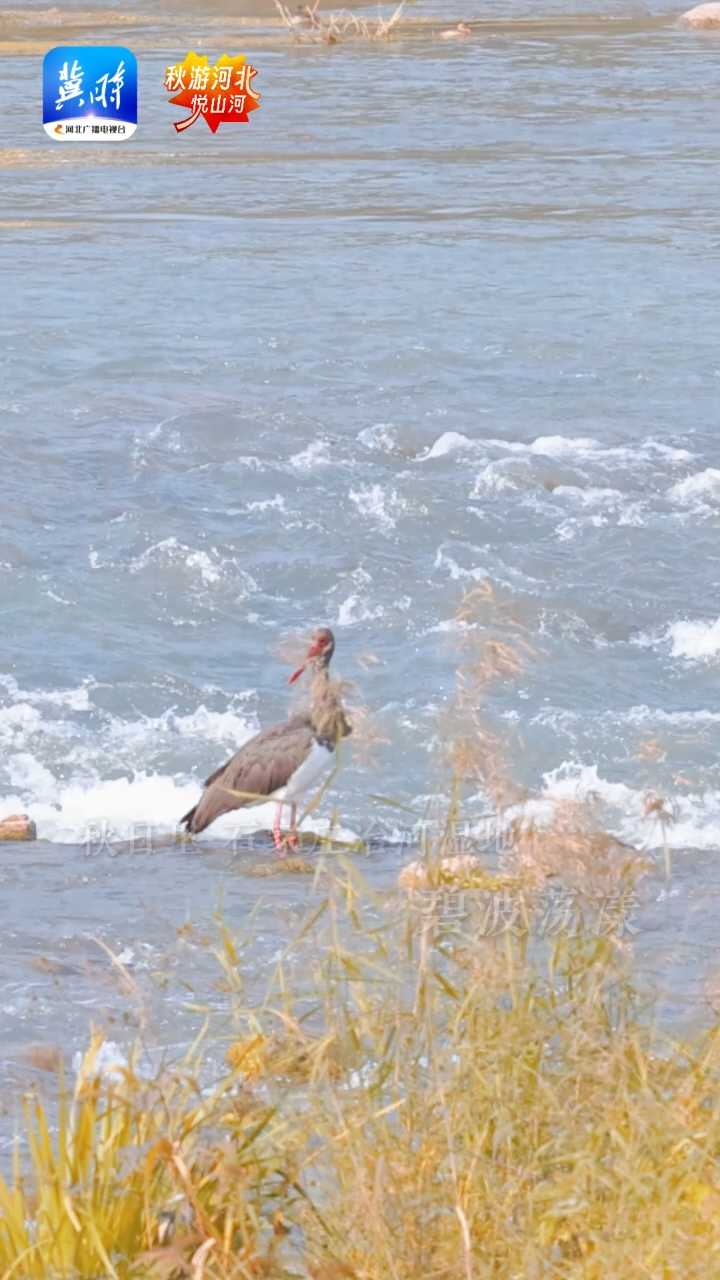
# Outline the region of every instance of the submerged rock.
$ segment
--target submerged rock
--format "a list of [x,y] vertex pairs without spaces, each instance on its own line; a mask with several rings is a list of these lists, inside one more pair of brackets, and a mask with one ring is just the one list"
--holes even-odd
[[687,25],[700,29],[720,29],[720,3],[703,3],[685,12],[681,17],[680,21]]
[[407,889],[420,889],[435,888],[464,882],[468,877],[472,878],[481,872],[481,862],[476,856],[467,854],[443,858],[435,862],[417,860],[405,865],[398,875],[398,886]]
[[37,832],[35,824],[26,814],[12,815],[0,820],[0,841],[33,841],[37,839]]
[[63,1063],[63,1051],[57,1044],[35,1044],[27,1046],[22,1055],[27,1065],[37,1070],[52,1073],[56,1073],[61,1070]]
[[466,23],[460,22],[455,27],[444,30],[440,33],[440,38],[445,39],[464,39],[473,36],[472,29]]
[[293,857],[285,856],[277,858],[273,861],[253,865],[248,867],[245,873],[252,876],[267,877],[288,874],[314,874],[317,868],[315,864],[300,857]]

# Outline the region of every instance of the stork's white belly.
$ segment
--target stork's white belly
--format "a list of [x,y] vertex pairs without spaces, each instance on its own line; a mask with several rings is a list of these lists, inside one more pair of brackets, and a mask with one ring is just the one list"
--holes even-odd
[[291,776],[286,785],[273,793],[271,798],[289,803],[294,803],[315,786],[329,770],[334,760],[334,752],[314,740],[311,749],[303,762]]

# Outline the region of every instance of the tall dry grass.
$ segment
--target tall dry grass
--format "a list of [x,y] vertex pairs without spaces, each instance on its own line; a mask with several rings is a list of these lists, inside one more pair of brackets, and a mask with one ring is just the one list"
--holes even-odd
[[[660,1041],[630,983],[626,961],[612,937],[578,936],[555,941],[542,964],[529,958],[523,934],[477,935],[468,922],[402,901],[382,907],[349,863],[339,868],[314,914],[287,949],[261,1007],[244,1008],[237,969],[241,952],[226,930],[216,951],[228,994],[226,1074],[210,1082],[203,1067],[210,1047],[201,1037],[184,1064],[147,1081],[133,1064],[111,1079],[96,1073],[97,1038],[51,1133],[45,1108],[28,1099],[24,1140],[11,1177],[0,1183],[0,1275],[7,1277],[153,1277],[395,1280],[530,1277],[698,1277],[716,1274],[720,1256],[720,1111],[718,1103],[719,1029],[715,1028],[691,1046]],[[303,990],[294,991],[287,980],[296,959],[310,974]]]

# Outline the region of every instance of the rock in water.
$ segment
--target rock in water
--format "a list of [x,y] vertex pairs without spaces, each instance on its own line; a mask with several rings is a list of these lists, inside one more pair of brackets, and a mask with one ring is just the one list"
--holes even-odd
[[398,875],[398,886],[409,890],[462,886],[462,881],[481,871],[481,864],[478,858],[473,855],[459,855],[440,859],[435,862],[417,860],[405,865]]
[[459,22],[456,27],[442,31],[439,38],[446,39],[462,39],[470,37],[474,34],[472,30],[466,23]]
[[37,839],[37,833],[35,824],[26,814],[12,815],[0,820],[0,842],[25,841],[32,841]]
[[697,29],[720,29],[720,3],[703,3],[682,14],[680,21]]

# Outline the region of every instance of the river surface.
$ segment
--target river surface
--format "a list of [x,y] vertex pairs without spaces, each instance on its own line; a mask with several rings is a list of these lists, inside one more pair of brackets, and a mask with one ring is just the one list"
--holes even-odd
[[[125,996],[98,938],[135,973],[155,973],[188,942],[177,928],[207,925],[221,898],[228,923],[239,926],[258,903],[260,940],[247,963],[262,966],[276,953],[312,890],[307,878],[246,876],[247,861],[272,857],[263,835],[250,853],[235,838],[268,826],[267,808],[218,823],[199,850],[163,844],[209,772],[257,729],[286,715],[288,664],[277,653],[286,634],[328,622],[337,634],[336,666],[372,713],[375,745],[350,757],[308,828],[372,836],[365,874],[389,891],[412,842],[414,819],[371,800],[378,792],[424,814],[444,782],[437,749],[458,663],[456,611],[463,592],[489,579],[533,650],[519,679],[487,691],[488,715],[509,734],[514,779],[541,801],[595,794],[604,826],[638,848],[657,849],[662,835],[643,812],[648,788],[665,797],[674,876],[646,907],[641,940],[663,957],[663,980],[679,1002],[700,1001],[718,963],[720,565],[717,548],[720,507],[720,198],[717,105],[720,34],[684,31],[667,4],[516,3],[417,5],[389,43],[297,47],[265,7],[137,5],[0,13],[1,197],[0,429],[3,452],[0,534],[0,815],[24,810],[37,821],[38,844],[0,846],[4,926],[0,940],[1,1079],[22,1080],[28,1043],[58,1041],[70,1055],[84,1045],[91,1018],[121,1029]],[[139,54],[141,121],[134,140],[117,146],[53,144],[40,128],[41,55],[73,40],[125,44]],[[162,76],[189,51],[248,55],[263,103],[248,125],[174,132]],[[181,1045],[193,1024],[172,981],[155,1029],[161,1042]],[[475,22],[472,38],[444,41],[439,33],[460,18]]]

